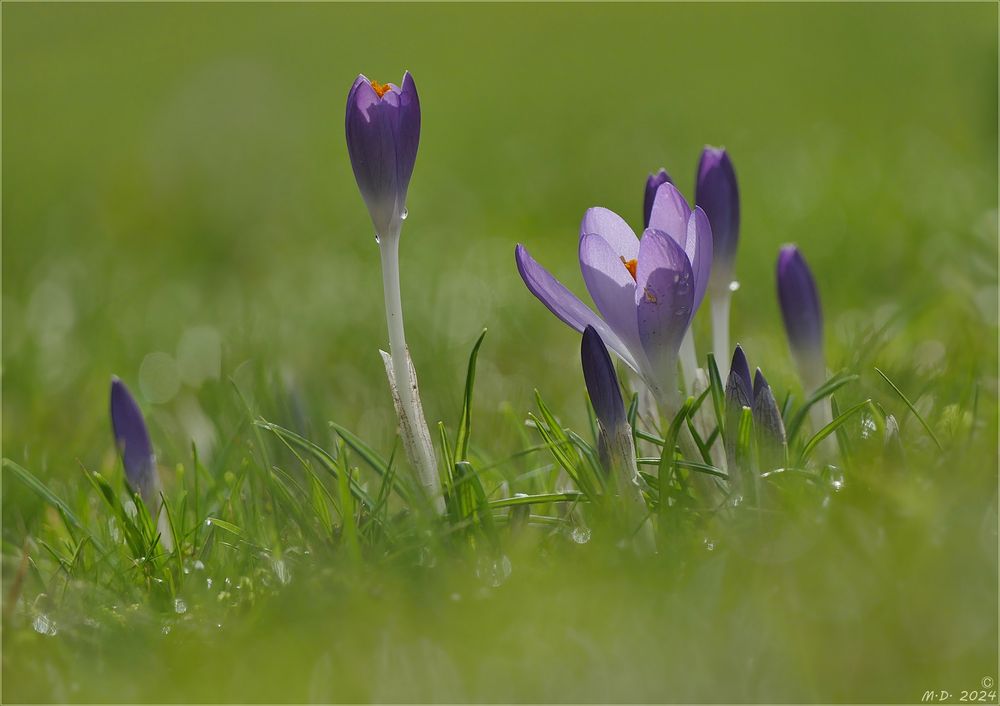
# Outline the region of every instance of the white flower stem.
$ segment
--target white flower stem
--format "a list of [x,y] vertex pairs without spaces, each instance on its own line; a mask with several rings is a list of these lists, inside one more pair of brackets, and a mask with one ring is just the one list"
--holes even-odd
[[410,360],[405,340],[400,287],[398,250],[400,237],[398,230],[387,237],[382,237],[379,244],[380,250],[386,315],[390,346],[391,369],[390,376],[393,383],[404,448],[411,464],[417,472],[421,483],[438,512],[443,512],[444,506],[436,459],[420,401],[415,373]]
[[696,350],[694,341],[693,330],[689,327],[682,341],[680,349],[680,360],[686,392],[690,395],[696,395],[695,390],[698,366]]
[[729,327],[731,296],[730,290],[728,288],[717,294],[713,293],[711,300],[712,330],[713,338],[713,351],[721,381],[725,384],[729,371],[730,361],[732,354],[729,341]]

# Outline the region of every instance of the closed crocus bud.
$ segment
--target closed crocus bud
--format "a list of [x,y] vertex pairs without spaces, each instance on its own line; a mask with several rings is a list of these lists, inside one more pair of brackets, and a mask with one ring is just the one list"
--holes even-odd
[[738,411],[745,407],[752,407],[753,393],[753,386],[748,363],[741,346],[737,345],[735,349],[725,390],[725,395],[727,407],[733,407]]
[[584,330],[581,348],[581,359],[586,387],[597,416],[601,424],[608,433],[613,433],[626,424],[627,420],[624,404],[615,370],[609,353],[604,343],[594,327],[588,325]]
[[601,461],[611,476],[612,483],[622,500],[622,517],[626,524],[626,534],[634,539],[636,549],[642,553],[650,553],[654,545],[651,525],[647,522],[648,508],[641,492],[631,425],[629,425],[617,376],[609,353],[601,337],[593,326],[587,325],[584,329],[581,347],[581,359],[587,391],[598,418],[600,430],[598,444]]
[[739,194],[735,172],[727,151],[721,148],[705,147],[700,158],[696,182],[695,203],[705,211],[712,229],[713,239],[713,259],[711,283],[712,290],[717,292],[727,290],[733,278],[733,268],[739,237],[740,213]]
[[419,140],[421,118],[418,95],[411,75],[406,71],[400,85],[379,83],[359,74],[349,92],[346,111],[346,130],[347,146],[357,183],[370,213],[378,237],[395,236],[398,232],[405,209],[407,190],[414,166]]
[[123,461],[127,482],[132,490],[139,493],[147,507],[153,512],[158,501],[159,486],[156,462],[148,432],[139,406],[124,383],[118,377],[112,377],[110,409],[115,440]]
[[725,389],[725,428],[724,443],[726,454],[731,466],[736,464],[735,454],[739,423],[744,408],[753,408],[753,391],[751,375],[746,357],[741,347],[737,345],[734,352]]
[[781,414],[770,387],[759,368],[754,375],[752,411],[762,469],[768,470],[785,466],[786,434]]
[[665,169],[661,169],[657,172],[649,175],[646,182],[644,198],[644,214],[643,229],[648,228],[649,226],[651,212],[658,187],[664,183],[673,183],[673,181]]
[[779,302],[790,347],[805,387],[809,390],[815,390],[824,382],[826,375],[823,347],[822,317],[819,298],[811,271],[797,247],[788,244],[780,250],[777,265],[777,286]]

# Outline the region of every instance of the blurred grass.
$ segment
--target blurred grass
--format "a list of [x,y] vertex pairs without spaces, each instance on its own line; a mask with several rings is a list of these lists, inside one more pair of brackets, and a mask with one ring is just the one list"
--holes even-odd
[[[112,448],[106,415],[108,378],[116,372],[141,396],[163,466],[188,462],[192,437],[206,456],[224,453],[243,416],[226,379],[232,376],[270,418],[291,419],[320,440],[333,419],[389,451],[395,426],[377,347],[386,345],[376,247],[345,151],[342,122],[345,93],[358,71],[386,81],[412,70],[422,98],[423,130],[402,245],[403,290],[409,337],[429,420],[458,421],[467,353],[484,324],[492,330],[479,357],[475,442],[484,456],[504,458],[522,447],[503,410],[524,416],[537,386],[571,425],[585,420],[576,338],[525,291],[513,266],[513,243],[521,242],[580,294],[584,292],[575,256],[578,220],[587,206],[605,205],[638,223],[644,175],[665,165],[688,195],[702,144],[725,144],[735,161],[744,203],[733,333],[780,391],[795,387],[773,294],[773,262],[780,243],[799,242],[814,269],[824,301],[830,364],[854,368],[916,438],[921,430],[870,368],[876,363],[923,405],[937,429],[964,434],[975,389],[984,439],[953,471],[963,500],[977,487],[969,522],[995,503],[997,402],[997,10],[995,4],[693,5],[255,5],[7,4],[3,9],[3,453],[64,490],[79,485],[78,460],[91,469],[111,466]],[[4,542],[14,544],[44,516],[44,507],[4,477]],[[933,565],[917,528],[893,547],[912,552],[911,573]],[[471,688],[446,693],[517,699],[515,691],[478,692]],[[863,345],[868,331],[890,322],[883,343]],[[922,588],[913,604],[959,595]],[[939,508],[944,522],[963,512],[957,500]],[[833,698],[826,692],[796,690],[788,699]],[[611,699],[615,695],[579,691],[567,699]],[[561,699],[559,693],[524,687],[529,697]],[[862,577],[864,562],[846,562],[847,577]],[[377,698],[380,694],[346,690],[339,698]],[[646,598],[656,594],[655,577],[642,579]],[[222,686],[193,697],[227,698]],[[920,662],[899,657],[898,675]],[[884,644],[898,649],[910,636],[896,635]]]

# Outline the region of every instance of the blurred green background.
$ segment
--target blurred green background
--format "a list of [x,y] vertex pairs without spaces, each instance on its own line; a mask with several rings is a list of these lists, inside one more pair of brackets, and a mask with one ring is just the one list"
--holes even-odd
[[520,414],[530,405],[533,387],[582,411],[582,378],[577,369],[577,338],[524,290],[512,263],[517,241],[585,297],[575,253],[579,220],[587,206],[606,205],[639,226],[644,176],[664,165],[690,195],[699,151],[704,143],[727,145],[738,169],[744,212],[732,336],[775,373],[790,369],[773,292],[773,263],[780,243],[799,242],[816,272],[826,312],[831,363],[842,363],[856,328],[916,301],[922,325],[899,331],[901,353],[923,343],[934,363],[995,376],[995,350],[964,345],[996,320],[996,9],[991,5],[711,6],[210,5],[16,5],[6,7],[4,34],[3,286],[4,448],[40,473],[72,473],[76,458],[95,466],[111,449],[105,413],[109,375],[119,374],[154,412],[156,441],[164,461],[187,454],[190,438],[219,436],[214,379],[260,370],[286,384],[321,431],[332,418],[387,447],[393,434],[391,405],[376,348],[387,346],[374,235],[349,167],[342,129],[345,94],[357,72],[390,81],[412,70],[422,97],[423,131],[400,257],[408,333],[430,420],[458,418],[467,351],[483,326],[491,329],[483,355],[477,410],[486,420],[505,400]]
[[[780,390],[796,388],[774,296],[773,263],[780,244],[797,241],[813,267],[824,303],[830,367],[853,366],[870,382],[873,361],[924,400],[935,424],[946,424],[948,405],[966,404],[974,381],[994,440],[997,386],[997,5],[986,4],[642,5],[8,4],[3,8],[3,453],[60,487],[78,483],[78,466],[111,468],[113,452],[107,417],[108,377],[117,373],[131,386],[147,413],[160,460],[168,468],[189,458],[192,439],[207,457],[225,445],[244,416],[228,380],[252,396],[259,411],[328,442],[327,420],[337,420],[387,452],[395,435],[391,404],[377,348],[387,346],[376,245],[346,154],[342,124],[346,92],[359,71],[385,82],[412,71],[421,96],[423,128],[401,248],[402,284],[408,336],[429,420],[456,423],[469,348],[484,325],[491,329],[479,360],[476,440],[483,456],[506,457],[521,447],[509,413],[523,419],[537,387],[571,425],[585,420],[577,335],[554,319],[522,286],[512,259],[518,241],[579,294],[585,294],[576,258],[579,219],[588,206],[605,205],[639,226],[646,173],[665,166],[689,197],[701,146],[725,144],[738,170],[743,216],[732,333]],[[4,540],[12,543],[44,508],[5,479]],[[884,324],[890,329],[874,360],[857,358],[867,335]],[[708,349],[707,316],[695,322],[701,352]],[[996,473],[996,458],[977,460],[984,478]],[[885,405],[903,410],[889,393]]]

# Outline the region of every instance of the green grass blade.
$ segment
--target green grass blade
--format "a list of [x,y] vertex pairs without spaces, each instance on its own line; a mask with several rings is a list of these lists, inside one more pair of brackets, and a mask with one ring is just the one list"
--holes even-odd
[[944,450],[942,445],[930,426],[919,413],[913,404],[893,381],[881,370],[877,367],[873,368],[890,386],[902,400],[923,427],[940,451]]
[[790,446],[797,435],[811,407],[818,402],[848,384],[858,379],[858,375],[845,373],[833,377],[817,389],[813,394],[808,397],[802,406],[796,412],[786,425],[786,437]]
[[871,404],[871,400],[868,399],[849,408],[824,427],[811,438],[804,447],[800,455],[796,465],[801,466],[820,442],[828,436],[833,433],[853,415],[860,411]]
[[[336,461],[331,454],[321,447],[292,431],[273,423],[261,419],[253,422],[258,426],[272,432],[280,438],[315,458],[326,471],[336,479],[339,473],[339,468]],[[352,493],[369,508],[373,506],[373,501],[364,489],[353,479],[350,485]],[[350,441],[345,438],[344,441],[351,445]]]
[[559,502],[578,502],[587,499],[583,493],[575,492],[565,492],[563,493],[551,493],[532,495],[523,495],[495,500],[488,503],[491,509],[524,505],[556,503]]
[[[58,510],[68,525],[72,525],[89,536],[91,534],[67,504],[29,471],[11,460],[4,457],[2,463],[4,469],[8,470],[24,484],[44,501]],[[98,549],[103,552],[103,549],[92,535],[91,540]]]
[[724,413],[725,389],[719,371],[715,357],[713,353],[707,353],[707,360],[709,380],[714,412],[716,417],[717,426],[721,433],[724,433],[724,423],[725,411]]
[[483,329],[472,349],[468,364],[462,412],[456,439],[454,458],[456,462],[467,460],[468,448],[472,425],[472,408],[476,371],[476,367],[479,351],[488,329]]

